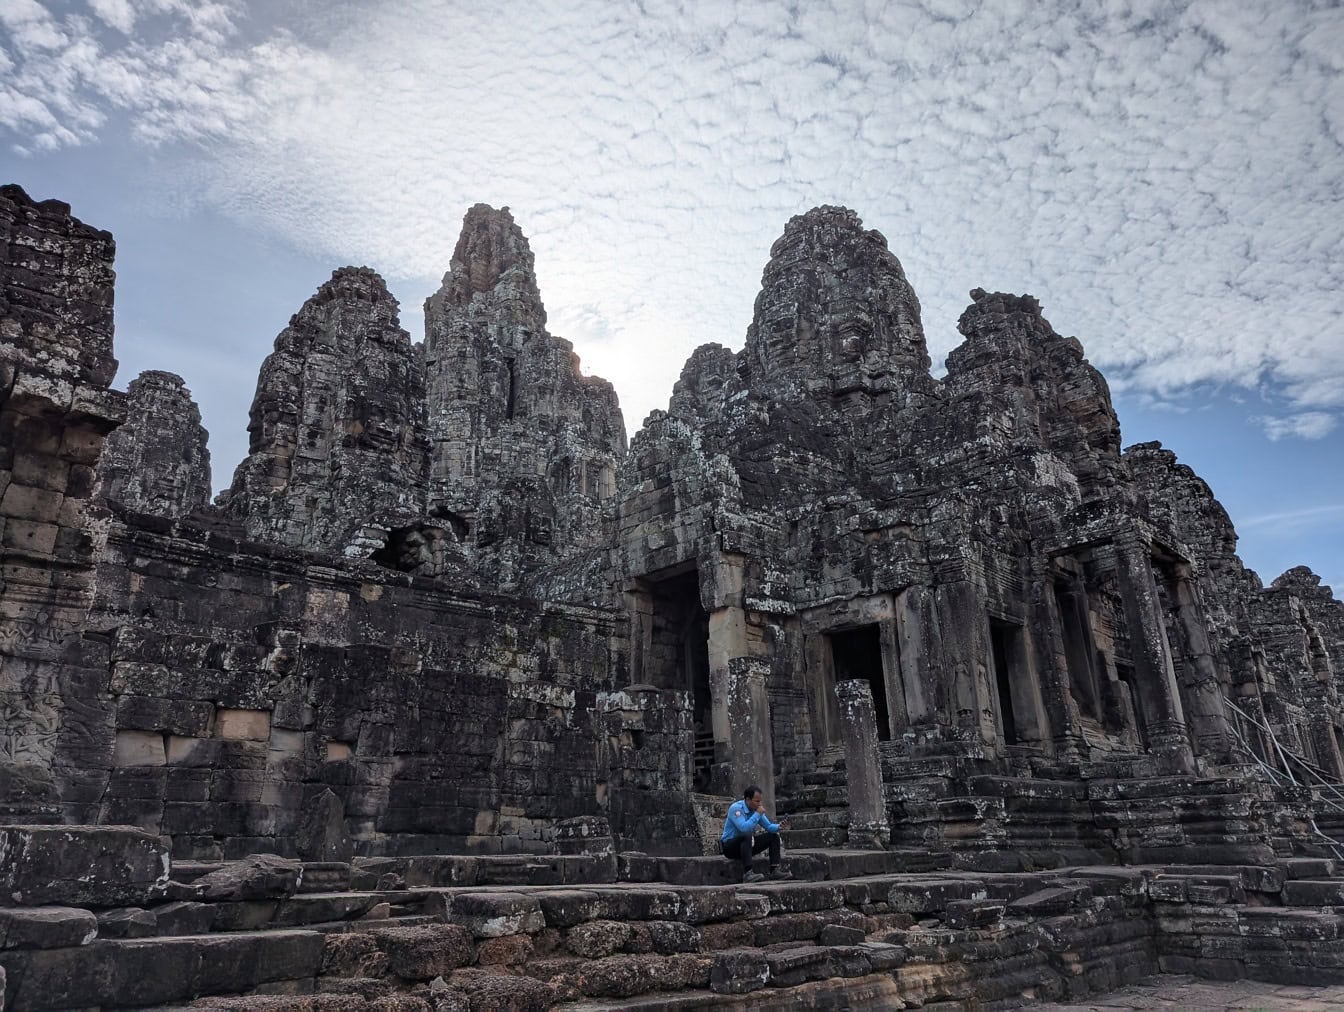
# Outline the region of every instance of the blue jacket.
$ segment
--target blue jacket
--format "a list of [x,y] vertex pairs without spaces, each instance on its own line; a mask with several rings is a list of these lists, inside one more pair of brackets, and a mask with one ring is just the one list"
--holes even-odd
[[731,842],[739,837],[752,835],[758,825],[770,832],[777,832],[781,825],[772,822],[764,812],[749,813],[745,800],[738,800],[729,807],[720,842]]

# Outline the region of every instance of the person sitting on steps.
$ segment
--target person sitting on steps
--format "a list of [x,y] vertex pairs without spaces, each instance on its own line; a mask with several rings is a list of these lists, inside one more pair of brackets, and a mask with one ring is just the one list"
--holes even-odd
[[[769,849],[769,878],[779,880],[793,878],[789,871],[780,868],[781,852],[780,829],[789,826],[786,818],[777,823],[772,822],[764,810],[762,791],[752,784],[744,790],[742,799],[729,806],[720,842],[723,855],[742,864],[744,882],[757,882],[767,877],[752,870],[752,858],[757,853]],[[758,836],[754,836],[758,827],[765,831]]]

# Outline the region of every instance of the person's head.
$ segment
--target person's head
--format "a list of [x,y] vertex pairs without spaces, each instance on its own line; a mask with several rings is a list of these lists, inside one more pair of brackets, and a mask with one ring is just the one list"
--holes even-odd
[[744,789],[743,796],[747,804],[748,808],[754,809],[762,803],[762,793],[760,788],[754,784],[748,786]]

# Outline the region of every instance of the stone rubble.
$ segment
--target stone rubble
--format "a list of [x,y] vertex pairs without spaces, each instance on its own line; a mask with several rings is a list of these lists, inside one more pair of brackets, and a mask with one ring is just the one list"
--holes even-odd
[[[262,365],[249,421],[250,451],[214,505],[201,415],[180,377],[153,371],[112,390],[112,238],[74,219],[66,205],[0,186],[0,982],[8,1007],[491,1008],[879,1007],[1075,1001],[1158,971],[1307,985],[1343,981],[1344,781],[1344,605],[1304,566],[1265,584],[1238,559],[1234,526],[1206,483],[1157,442],[1124,449],[1105,379],[1030,297],[973,290],[944,379],[932,378],[918,299],[885,240],[846,208],[822,207],[791,219],[771,251],[743,350],[703,345],[629,446],[613,387],[583,373],[571,344],[549,332],[529,243],[507,209],[471,207],[441,288],[425,302],[425,343],[412,345],[382,279],[369,268],[341,268],[298,310]],[[715,843],[723,808],[750,781],[791,824],[784,838],[796,880],[743,886]]]

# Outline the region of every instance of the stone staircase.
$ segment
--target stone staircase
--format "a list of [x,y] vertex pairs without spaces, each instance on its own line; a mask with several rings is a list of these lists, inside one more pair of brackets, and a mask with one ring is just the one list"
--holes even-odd
[[1184,776],[1159,776],[1150,757],[1118,757],[1095,763],[1064,762],[1027,755],[995,760],[946,754],[907,755],[885,742],[879,750],[894,847],[927,847],[951,853],[959,867],[1002,871],[1042,869],[1072,865],[1188,861],[1216,864],[1254,863],[1295,856],[1335,856],[1335,852],[1311,827],[1310,796],[1304,791],[1272,785],[1235,770]]
[[777,793],[776,808],[779,817],[788,816],[790,827],[783,838],[788,849],[825,848],[843,847],[848,841],[848,795],[843,752],[839,749],[829,749],[819,754],[815,767],[782,779]]
[[1344,983],[1344,881],[1332,859],[1304,858],[1226,865],[1090,866],[1010,873],[957,871],[952,855],[913,851],[793,850],[795,881],[741,884],[737,867],[721,858],[642,855],[527,857],[433,855],[303,864],[267,855],[219,866],[183,863],[155,868],[142,859],[149,835],[128,829],[126,870],[92,879],[61,873],[89,866],[88,847],[107,858],[118,851],[117,830],[50,826],[0,830],[11,865],[28,874],[42,863],[59,873],[30,898],[5,888],[12,906],[0,910],[0,957],[8,1009],[159,1008],[454,1010],[769,1008],[1007,1007],[1053,1000],[1075,1001],[1158,971],[1305,983]]

